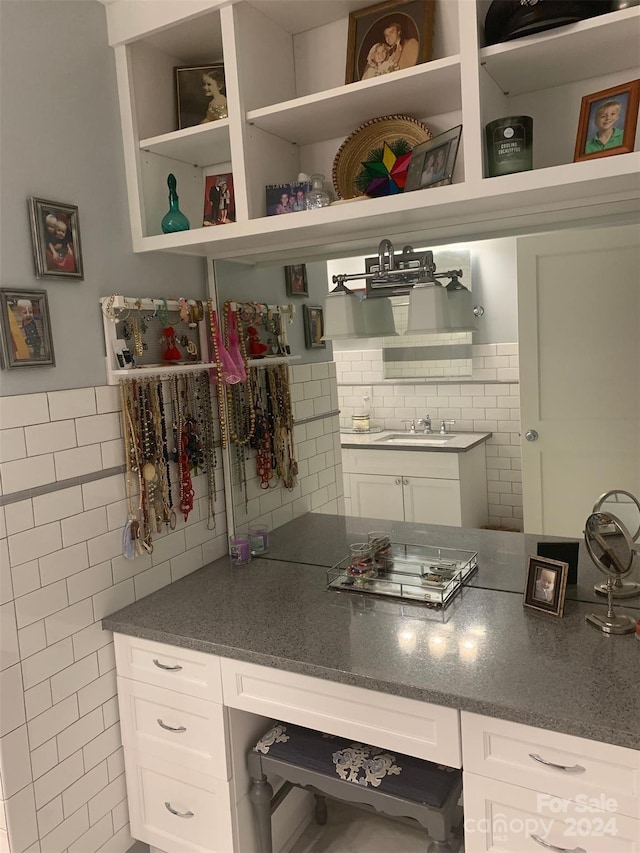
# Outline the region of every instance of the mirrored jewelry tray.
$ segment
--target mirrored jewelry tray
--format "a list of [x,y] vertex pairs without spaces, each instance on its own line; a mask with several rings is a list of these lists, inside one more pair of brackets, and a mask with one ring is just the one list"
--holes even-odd
[[446,607],[477,570],[477,552],[391,542],[388,554],[376,557],[375,576],[355,577],[349,573],[350,557],[346,557],[327,571],[327,589],[337,591],[363,593],[400,599],[439,610]]

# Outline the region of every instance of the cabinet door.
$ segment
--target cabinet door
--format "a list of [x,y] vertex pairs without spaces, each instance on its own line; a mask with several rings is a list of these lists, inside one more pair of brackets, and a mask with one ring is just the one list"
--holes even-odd
[[351,511],[354,516],[400,521],[404,520],[402,481],[400,477],[361,473],[351,473],[350,477]]
[[427,478],[405,477],[403,483],[405,522],[413,522],[457,526],[461,526],[460,493],[460,481]]

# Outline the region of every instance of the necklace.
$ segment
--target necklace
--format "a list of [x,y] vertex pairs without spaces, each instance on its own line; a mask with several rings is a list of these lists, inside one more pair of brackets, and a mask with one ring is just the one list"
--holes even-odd
[[225,408],[224,404],[223,379],[223,375],[221,359],[218,344],[218,339],[219,331],[216,313],[213,308],[212,299],[207,300],[207,308],[209,315],[210,337],[214,360],[217,380],[216,393],[219,420],[220,424],[221,445],[223,449],[227,447]]

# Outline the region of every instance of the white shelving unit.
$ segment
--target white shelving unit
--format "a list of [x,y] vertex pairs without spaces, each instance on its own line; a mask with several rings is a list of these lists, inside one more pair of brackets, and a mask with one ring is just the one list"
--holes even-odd
[[[572,163],[581,96],[639,77],[640,8],[634,7],[488,48],[482,44],[482,22],[488,3],[484,0],[438,0],[433,61],[373,80],[343,85],[349,12],[371,4],[358,0],[308,0],[303,3],[283,3],[278,0],[183,0],[179,5],[148,0],[143,6],[119,0],[107,7],[110,41],[116,52],[133,244],[135,252],[166,251],[255,262],[286,262],[370,251],[382,235],[401,240],[428,233],[433,242],[477,238],[633,215],[640,199],[640,152]],[[405,113],[424,121],[435,134],[462,123],[463,135],[453,185],[285,216],[265,217],[265,185],[294,181],[299,171],[331,173],[333,158],[344,138],[365,120],[392,113]],[[229,113],[227,120],[175,131],[173,67],[224,61]],[[492,119],[511,114],[526,114],[534,117],[534,171],[495,178],[483,177],[483,126]],[[233,170],[237,221],[220,227],[197,227],[202,220],[205,175]],[[181,208],[192,222],[192,230],[166,236],[158,232],[167,206],[166,176],[171,170],[177,177]]]

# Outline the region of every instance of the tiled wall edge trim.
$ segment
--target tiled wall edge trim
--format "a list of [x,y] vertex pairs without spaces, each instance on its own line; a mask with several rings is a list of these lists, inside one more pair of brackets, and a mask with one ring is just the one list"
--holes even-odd
[[0,507],[26,500],[35,498],[43,495],[106,478],[124,473],[126,469],[125,465],[121,465],[98,471],[89,473],[61,481],[52,482],[36,487],[2,496],[0,496]]
[[331,411],[303,418],[297,419],[293,422],[295,426],[301,425],[315,421],[320,420],[339,415],[341,410],[336,409]]

